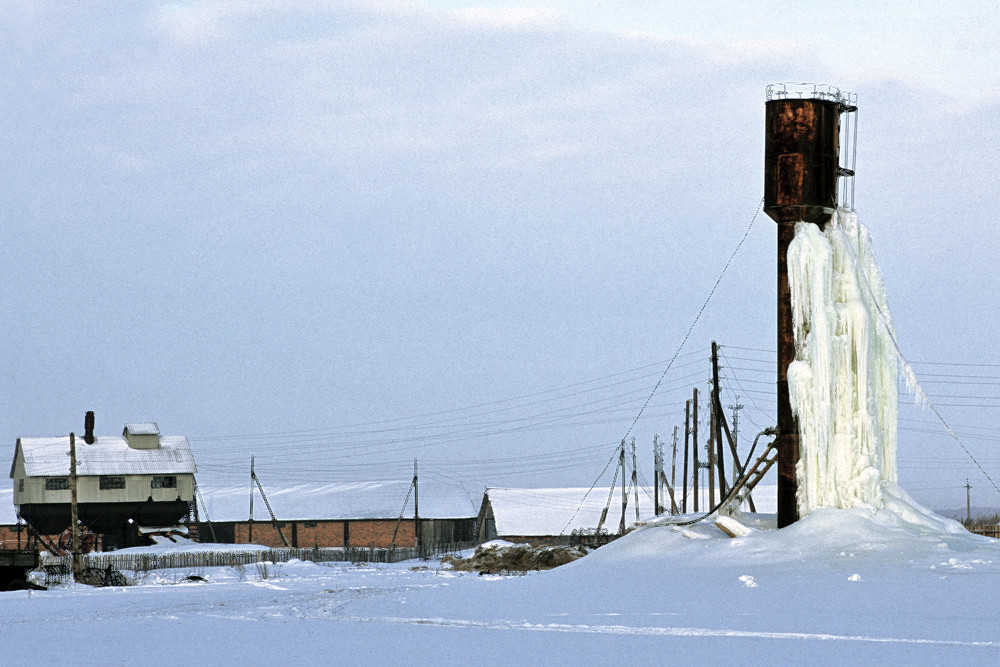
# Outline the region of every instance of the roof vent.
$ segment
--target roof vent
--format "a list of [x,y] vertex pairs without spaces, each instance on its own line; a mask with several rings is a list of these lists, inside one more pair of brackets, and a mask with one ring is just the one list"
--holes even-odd
[[160,433],[157,424],[152,422],[144,423],[126,424],[123,433],[130,447],[136,449],[155,449],[160,447],[159,439]]

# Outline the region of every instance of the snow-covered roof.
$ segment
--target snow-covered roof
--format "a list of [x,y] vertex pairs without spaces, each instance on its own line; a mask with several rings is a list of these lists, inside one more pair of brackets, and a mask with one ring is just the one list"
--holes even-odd
[[130,423],[125,425],[124,432],[134,435],[158,435],[160,434],[158,426],[155,422],[147,422],[145,423]]
[[[410,484],[409,480],[347,483],[305,483],[292,485],[268,484],[265,479],[263,485],[269,502],[278,520],[371,519],[397,519],[402,511],[404,518],[413,518],[414,500],[412,492],[407,500]],[[481,497],[454,487],[421,482],[419,486],[419,513],[421,518],[435,519],[454,518],[475,518],[478,513]],[[213,488],[199,485],[199,493],[203,496],[211,521],[246,521],[249,516],[250,489],[249,484],[236,487],[232,486]],[[267,509],[255,487],[254,494],[254,520],[268,520]]]
[[[187,438],[183,436],[160,436],[158,448],[146,449],[135,449],[129,446],[125,436],[98,436],[93,444],[87,444],[82,437],[76,439],[77,475],[139,475],[196,473],[197,469]],[[68,436],[18,439],[15,462],[18,450],[23,456],[26,476],[30,477],[70,475],[69,451],[70,445]],[[13,478],[13,465],[10,473]]]
[[[608,499],[608,488],[595,488],[588,493],[588,488],[497,488],[486,490],[494,515],[497,534],[501,536],[556,536],[578,530],[595,530]],[[774,512],[775,487],[760,485],[754,492],[754,499],[759,512]],[[620,489],[613,494],[603,528],[613,533],[617,531],[621,516],[621,500]],[[640,521],[653,519],[653,488],[639,488]],[[625,523],[630,526],[635,522],[634,495],[629,494]],[[707,491],[700,492],[701,507],[707,507]],[[670,508],[669,496],[660,498],[661,505]]]
[[[589,492],[587,487],[571,487],[567,488],[488,488],[486,492],[493,510],[498,536],[557,536],[561,534],[569,534],[574,530],[592,530],[596,528],[608,497],[608,490],[596,488]],[[621,513],[620,490],[612,499],[604,527],[610,532],[617,531]],[[648,519],[653,516],[652,489],[644,489],[639,492],[640,521]],[[634,496],[629,494],[625,522],[630,526],[635,522]]]

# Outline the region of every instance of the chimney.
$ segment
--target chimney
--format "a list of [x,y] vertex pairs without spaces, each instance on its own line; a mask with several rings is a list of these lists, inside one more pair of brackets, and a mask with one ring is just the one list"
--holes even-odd
[[94,423],[95,417],[93,411],[88,411],[85,416],[85,432],[84,439],[87,444],[94,444],[95,439],[94,434]]

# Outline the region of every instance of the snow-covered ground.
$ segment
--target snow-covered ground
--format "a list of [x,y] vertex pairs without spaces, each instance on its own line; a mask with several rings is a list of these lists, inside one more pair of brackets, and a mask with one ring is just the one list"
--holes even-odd
[[[74,584],[49,591],[0,593],[5,654],[64,664],[283,664],[306,661],[328,664],[570,664],[591,663],[675,664],[686,661],[713,664],[996,664],[1000,659],[1000,608],[995,599],[1000,583],[1000,542],[966,533],[958,524],[925,513],[896,488],[888,487],[885,509],[819,509],[787,530],[767,530],[767,516],[744,520],[759,530],[732,540],[711,524],[647,526],[563,568],[519,577],[479,576],[445,570],[435,561],[379,565],[290,563],[262,568],[157,571],[144,576],[138,586],[98,589]],[[207,578],[206,584],[183,580],[192,573]]]

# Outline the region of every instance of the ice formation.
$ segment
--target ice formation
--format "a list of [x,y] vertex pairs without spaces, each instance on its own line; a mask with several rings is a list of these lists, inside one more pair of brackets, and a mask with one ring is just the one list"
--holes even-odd
[[800,222],[788,250],[788,276],[791,291],[796,357],[787,370],[791,407],[799,423],[800,457],[797,466],[798,491],[797,500],[800,517],[819,507],[883,507],[882,482],[896,483],[897,405],[897,349],[881,273],[875,261],[870,234],[853,212],[839,210],[823,231],[816,224]]

